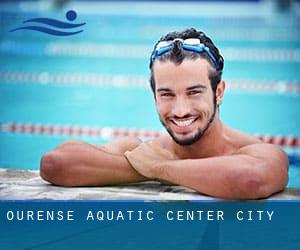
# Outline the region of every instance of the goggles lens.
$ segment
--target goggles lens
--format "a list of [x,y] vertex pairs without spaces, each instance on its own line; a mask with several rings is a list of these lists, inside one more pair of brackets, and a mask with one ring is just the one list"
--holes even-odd
[[152,63],[158,57],[168,52],[172,49],[172,44],[176,41],[180,41],[182,45],[182,48],[186,50],[195,52],[199,53],[206,52],[209,58],[212,62],[216,69],[219,70],[220,68],[219,64],[218,64],[216,59],[208,47],[201,43],[200,39],[196,38],[191,38],[185,39],[177,38],[173,40],[163,41],[162,41],[157,44],[151,56],[151,59]]

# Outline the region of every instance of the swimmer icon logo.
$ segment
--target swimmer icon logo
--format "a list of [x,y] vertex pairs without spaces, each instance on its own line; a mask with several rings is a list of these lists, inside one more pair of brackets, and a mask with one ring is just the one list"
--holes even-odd
[[[31,23],[44,24],[52,27],[52,28],[36,25],[19,27],[14,29],[10,30],[10,32],[13,32],[21,30],[27,30],[36,31],[49,34],[49,35],[58,36],[68,36],[77,34],[83,32],[83,30],[73,31],[68,31],[70,32],[59,30],[58,29],[71,29],[80,27],[86,24],[87,23],[72,24],[74,23],[65,22],[58,20],[50,18],[33,18],[24,21],[23,24],[27,23]],[[66,14],[66,19],[71,22],[75,20],[77,17],[77,13],[73,10],[69,10]]]

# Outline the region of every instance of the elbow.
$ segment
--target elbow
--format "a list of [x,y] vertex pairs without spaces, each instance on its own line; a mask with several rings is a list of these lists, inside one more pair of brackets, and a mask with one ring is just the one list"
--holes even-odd
[[255,174],[251,177],[246,178],[245,182],[244,183],[244,190],[248,195],[247,199],[261,199],[266,198],[285,189],[286,186],[288,181],[288,170],[286,167],[285,169],[279,170],[276,175],[274,175],[270,177],[270,173],[268,173],[265,171],[260,172]]
[[64,176],[66,166],[63,163],[62,156],[59,152],[54,151],[48,152],[43,155],[40,161],[40,174],[41,178],[53,184],[63,186],[71,186],[68,180],[69,179]]
[[[266,198],[277,192],[282,191],[285,187],[287,183],[288,177],[288,172],[286,171],[283,172],[275,178],[268,178],[268,174],[264,171],[256,171],[251,168],[247,170],[235,177],[235,181],[233,181],[235,187],[231,187],[235,190],[235,197],[233,198],[240,199],[261,199]],[[262,167],[260,169],[267,169]]]
[[267,197],[271,195],[265,187],[265,185],[263,181],[260,177],[256,176],[245,176],[242,174],[237,174],[239,175],[229,181],[227,190],[224,194],[220,195],[222,199],[243,200],[259,199]]
[[254,177],[249,177],[244,179],[243,183],[240,184],[241,189],[240,196],[241,199],[260,199],[268,197],[274,193],[269,187],[269,185],[263,181],[263,179],[257,176],[252,176]]

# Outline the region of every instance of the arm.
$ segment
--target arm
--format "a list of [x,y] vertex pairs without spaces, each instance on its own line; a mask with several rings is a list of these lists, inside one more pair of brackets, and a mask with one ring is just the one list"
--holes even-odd
[[42,157],[40,165],[40,174],[43,179],[57,185],[70,186],[92,186],[118,184],[132,182],[137,182],[146,180],[147,178],[141,175],[133,169],[123,155],[126,150],[132,150],[140,144],[140,140],[136,138],[127,138],[118,139],[108,144],[99,147],[89,144],[77,141],[67,141],[51,152],[48,152]]
[[[144,165],[140,164],[140,160],[133,154],[125,153],[134,168],[142,174],[148,177],[168,181],[177,184],[189,187],[195,190],[212,196],[230,199],[256,199],[266,197],[283,189],[287,183],[288,161],[284,152],[276,146],[262,143],[247,146],[239,150],[236,154],[232,155],[199,159],[175,160],[152,160],[152,163],[148,162],[147,170],[144,169],[146,160],[143,159]],[[159,154],[163,149],[147,145],[147,151],[153,149],[153,156]],[[134,150],[141,158],[143,153],[137,150],[143,151],[142,146],[140,146]]]

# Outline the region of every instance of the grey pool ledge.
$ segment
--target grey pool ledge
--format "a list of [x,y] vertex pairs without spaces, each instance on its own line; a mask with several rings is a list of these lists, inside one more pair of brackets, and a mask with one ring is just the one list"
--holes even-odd
[[[61,187],[52,185],[40,178],[39,171],[27,170],[15,170],[3,168],[0,168],[0,200],[218,200],[215,198],[200,194],[188,188],[180,186],[162,184],[158,182],[152,181],[130,184],[114,186],[96,187]],[[289,188],[268,198],[267,200],[300,200],[300,189],[291,189]]]

